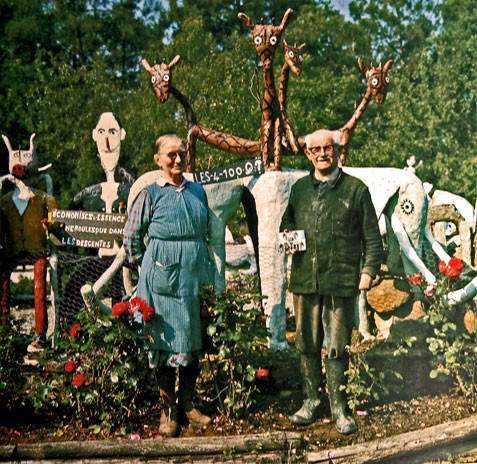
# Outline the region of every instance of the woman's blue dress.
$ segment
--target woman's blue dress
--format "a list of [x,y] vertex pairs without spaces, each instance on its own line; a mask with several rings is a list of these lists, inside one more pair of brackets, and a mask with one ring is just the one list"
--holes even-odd
[[124,245],[130,260],[141,262],[137,295],[155,308],[155,318],[145,323],[146,332],[152,336],[149,346],[149,361],[152,368],[165,363],[170,365],[181,364],[188,364],[201,349],[202,345],[199,294],[203,287],[213,283],[213,273],[207,245],[208,225],[208,206],[205,192],[201,184],[184,181],[180,187],[164,182],[152,184],[141,191],[132,206],[125,229]]

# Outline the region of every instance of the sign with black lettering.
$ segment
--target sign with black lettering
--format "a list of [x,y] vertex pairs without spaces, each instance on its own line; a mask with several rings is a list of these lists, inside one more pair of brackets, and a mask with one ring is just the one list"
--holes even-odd
[[256,158],[239,164],[227,166],[221,168],[202,170],[194,173],[194,181],[203,184],[201,185],[223,182],[263,173],[263,165],[260,158]]
[[54,232],[61,244],[89,248],[113,248],[115,242],[121,242],[123,237],[123,231],[127,218],[126,214],[68,210],[63,210],[57,209],[52,211],[52,220],[56,222],[65,224],[60,233]]

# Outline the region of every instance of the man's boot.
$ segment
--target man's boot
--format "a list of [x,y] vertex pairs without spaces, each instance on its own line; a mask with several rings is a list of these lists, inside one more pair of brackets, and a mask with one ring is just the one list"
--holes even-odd
[[347,382],[345,373],[348,368],[348,358],[332,359],[326,358],[325,362],[327,382],[329,394],[332,417],[336,421],[335,426],[337,431],[342,434],[347,435],[356,432],[358,428],[356,423],[348,409],[347,402],[347,396],[345,390],[341,389],[340,386],[346,386]]
[[175,368],[167,366],[161,366],[156,369],[156,377],[162,400],[162,411],[160,421],[159,433],[166,437],[177,437],[179,433],[178,412],[176,401],[177,398],[175,392]]
[[300,365],[302,376],[304,400],[301,408],[294,414],[290,417],[291,423],[298,425],[308,425],[314,422],[318,416],[321,401],[319,391],[322,384],[322,372],[321,355],[309,356],[301,354],[300,359]]
[[202,413],[195,407],[194,400],[196,384],[197,378],[199,374],[199,360],[195,359],[192,363],[187,366],[179,366],[179,389],[178,393],[180,410],[184,413],[191,426],[197,428],[207,427],[212,421],[210,417]]

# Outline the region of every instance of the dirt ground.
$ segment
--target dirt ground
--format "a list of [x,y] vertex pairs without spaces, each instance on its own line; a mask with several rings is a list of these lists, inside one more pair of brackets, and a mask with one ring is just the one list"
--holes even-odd
[[[190,428],[181,429],[181,437],[237,435],[262,433],[272,431],[299,431],[303,433],[310,451],[336,448],[382,438],[410,431],[423,429],[435,425],[464,418],[476,413],[476,405],[469,400],[459,395],[451,388],[438,394],[414,396],[409,392],[408,398],[372,404],[357,408],[354,414],[360,430],[351,436],[343,436],[337,433],[331,420],[329,409],[325,404],[322,415],[312,426],[298,427],[291,424],[288,417],[301,406],[302,395],[298,367],[298,354],[294,349],[284,352],[270,352],[267,356],[266,361],[270,374],[265,380],[257,381],[254,406],[239,420],[229,421],[215,417],[214,424],[204,431],[195,431]],[[70,422],[53,417],[46,417],[24,407],[6,408],[4,404],[0,416],[0,445],[23,443],[50,442],[77,440],[122,439],[134,439],[161,438],[158,434],[160,411],[159,405],[148,413],[141,423],[131,425],[127,433],[122,435],[94,434],[90,429],[83,429]],[[205,359],[202,370],[204,377],[199,386],[200,405],[203,411],[213,416],[217,416],[215,406],[206,400],[208,392],[203,389],[209,384],[207,377],[210,373]],[[462,460],[458,462],[476,462]]]

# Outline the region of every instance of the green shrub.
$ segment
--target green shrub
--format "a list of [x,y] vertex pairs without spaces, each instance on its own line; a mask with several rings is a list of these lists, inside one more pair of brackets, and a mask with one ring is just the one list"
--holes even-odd
[[241,417],[250,407],[254,402],[255,381],[258,364],[258,354],[266,343],[267,337],[267,331],[263,313],[260,307],[260,296],[256,278],[246,277],[238,277],[228,282],[226,291],[216,297],[213,303],[209,298],[205,321],[207,325],[206,330],[209,341],[208,359],[216,371],[215,386],[219,407],[219,412],[227,419],[235,419]]
[[117,318],[94,311],[83,310],[78,315],[78,322],[71,327],[69,334],[58,336],[55,347],[44,351],[39,359],[42,372],[41,381],[34,384],[30,392],[31,400],[36,408],[56,411],[79,423],[84,427],[89,427],[96,431],[103,429],[112,430],[138,418],[150,405],[152,401],[157,402],[156,382],[148,365],[140,327],[127,312]]

